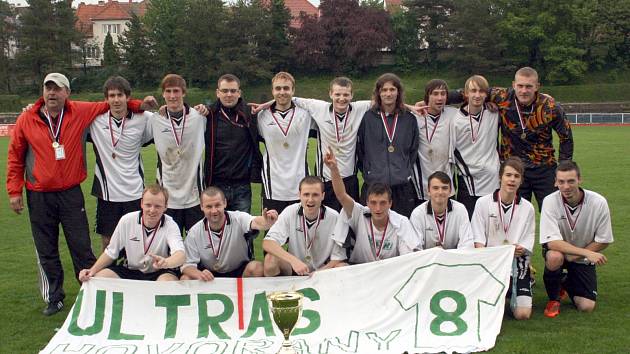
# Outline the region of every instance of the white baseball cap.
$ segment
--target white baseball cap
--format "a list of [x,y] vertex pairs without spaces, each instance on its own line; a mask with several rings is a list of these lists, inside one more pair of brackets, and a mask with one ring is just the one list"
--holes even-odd
[[69,81],[65,75],[58,73],[49,73],[45,78],[43,83],[44,85],[48,82],[52,82],[56,84],[57,86],[61,87],[65,87],[70,90],[70,86]]

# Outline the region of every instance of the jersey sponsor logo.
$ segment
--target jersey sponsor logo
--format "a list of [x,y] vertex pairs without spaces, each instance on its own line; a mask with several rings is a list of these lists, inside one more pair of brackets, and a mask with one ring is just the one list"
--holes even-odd
[[130,241],[135,241],[139,242],[141,240],[136,236],[132,236],[130,239]]
[[386,240],[383,246],[383,250],[392,250],[393,248],[393,242],[392,244],[391,240]]
[[162,133],[169,133],[172,131],[168,128],[163,128],[161,132]]

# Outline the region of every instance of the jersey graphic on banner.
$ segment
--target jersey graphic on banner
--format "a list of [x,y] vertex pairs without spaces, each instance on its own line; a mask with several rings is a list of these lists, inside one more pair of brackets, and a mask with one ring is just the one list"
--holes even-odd
[[[405,311],[415,308],[416,312],[416,329],[415,348],[430,348],[422,344],[430,340],[433,344],[440,343],[446,346],[453,336],[473,337],[481,343],[481,335],[482,321],[487,320],[482,316],[483,306],[497,306],[506,286],[481,264],[459,264],[449,265],[437,263],[433,263],[416,269],[404,284],[394,297]],[[427,289],[417,284],[438,283],[447,280],[439,292],[431,293],[425,293],[421,291]],[[469,292],[471,279],[485,282],[485,286],[477,288],[476,293]],[[424,307],[430,309],[421,311],[419,307]]]

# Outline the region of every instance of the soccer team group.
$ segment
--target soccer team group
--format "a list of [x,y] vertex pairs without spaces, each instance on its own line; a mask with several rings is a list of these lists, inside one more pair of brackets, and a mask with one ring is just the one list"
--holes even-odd
[[[160,84],[166,105],[159,109],[155,98],[131,99],[131,86],[123,77],[112,77],[104,83],[105,102],[70,101],[70,83],[64,75],[52,72],[43,80],[43,97],[18,117],[8,151],[7,187],[11,208],[18,214],[24,210],[23,187],[38,260],[41,294],[46,302],[45,315],[57,313],[64,306],[63,273],[59,253],[59,223],[63,228],[77,278],[83,283],[94,276],[159,281],[191,280],[211,281],[216,277],[249,277],[308,274],[324,269],[375,261],[435,247],[446,249],[515,245],[510,292],[510,310],[516,319],[530,319],[532,306],[530,263],[535,240],[535,209],[529,201],[534,194],[540,207],[540,240],[545,261],[543,281],[549,298],[544,314],[550,318],[559,315],[561,297],[568,296],[579,311],[593,311],[597,296],[596,266],[607,263],[602,252],[613,240],[608,203],[600,194],[581,188],[580,168],[574,163],[571,127],[561,107],[550,96],[539,92],[539,80],[535,69],[524,67],[517,71],[511,88],[491,88],[484,76],[470,76],[462,91],[449,91],[445,80],[429,80],[421,103],[405,105],[403,84],[395,74],[384,74],[376,80],[371,101],[353,101],[352,81],[339,76],[330,83],[330,102],[294,97],[296,80],[286,72],[278,72],[272,80],[273,102],[247,105],[241,97],[240,80],[229,73],[218,78],[215,104],[191,107],[185,103],[186,83],[180,75],[168,74]],[[86,177],[85,138],[92,143],[96,158],[92,194],[97,197],[96,232],[102,236],[103,253],[97,260],[92,251],[81,183]],[[141,149],[152,142],[157,152],[157,183],[145,188]],[[251,183],[262,183],[262,214],[251,216]],[[317,138],[317,160],[314,175],[309,175],[307,152],[309,137]],[[253,239],[263,230],[264,262],[254,260]],[[559,136],[559,159],[555,158],[552,130]],[[360,169],[364,180],[361,186],[356,175]]]

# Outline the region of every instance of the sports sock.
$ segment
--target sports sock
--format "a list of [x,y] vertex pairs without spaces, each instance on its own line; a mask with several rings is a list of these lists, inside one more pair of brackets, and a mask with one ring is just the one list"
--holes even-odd
[[544,272],[543,278],[546,291],[550,300],[554,300],[559,301],[560,299],[560,295],[562,275],[562,268],[558,269],[559,270],[552,271],[545,267]]

